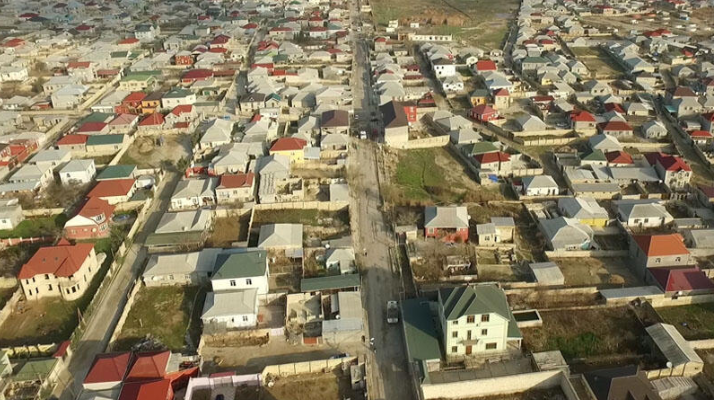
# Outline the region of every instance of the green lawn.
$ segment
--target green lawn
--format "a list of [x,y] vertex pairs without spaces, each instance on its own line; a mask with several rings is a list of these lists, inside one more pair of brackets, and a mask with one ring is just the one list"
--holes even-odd
[[674,307],[658,308],[657,312],[666,323],[674,325],[686,340],[712,339],[714,334],[713,326],[714,324],[713,303],[705,303],[703,304],[696,304]]
[[65,214],[58,214],[53,216],[24,219],[18,226],[11,230],[0,230],[0,238],[22,238],[41,236],[53,236],[59,234],[62,230],[68,218]]
[[349,213],[347,208],[342,210],[333,212],[329,211],[323,211],[315,209],[277,210],[261,210],[255,212],[253,222],[255,224],[286,223],[321,226],[331,221],[334,223],[338,221],[349,226]]
[[135,344],[149,335],[160,342],[169,349],[177,351],[182,350],[185,346],[185,336],[188,328],[192,330],[192,338],[198,338],[200,312],[203,305],[203,299],[205,292],[196,287],[163,287],[149,288],[145,287],[140,290],[132,306],[115,347],[114,350],[128,350]]

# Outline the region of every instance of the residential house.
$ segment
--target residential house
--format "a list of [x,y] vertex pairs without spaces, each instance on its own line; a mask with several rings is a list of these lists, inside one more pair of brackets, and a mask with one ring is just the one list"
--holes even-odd
[[202,285],[209,282],[214,270],[217,256],[226,250],[218,248],[206,248],[198,251],[188,253],[168,254],[155,254],[150,256],[145,269],[142,275],[142,280],[147,287],[162,286],[191,286]]
[[217,202],[220,205],[254,201],[256,192],[255,174],[252,171],[247,173],[231,174],[225,174],[219,177],[219,181],[215,190]]
[[164,109],[172,109],[175,107],[182,105],[193,105],[196,101],[196,95],[189,90],[181,88],[173,88],[168,92],[161,97],[161,107]]
[[588,225],[592,227],[603,227],[608,225],[609,219],[609,215],[605,208],[599,205],[595,199],[591,197],[567,197],[558,199],[558,207],[560,212],[566,217],[575,219],[582,224]]
[[559,217],[551,219],[539,219],[539,227],[545,238],[550,249],[556,251],[588,250],[592,247],[594,233],[590,226],[582,223],[578,220],[574,218]]
[[655,400],[662,400],[661,396],[655,391],[645,372],[641,370],[635,365],[627,365],[629,366],[618,367],[588,371],[583,374],[583,379],[585,382],[589,392],[595,400],[623,400],[632,399]]
[[268,293],[269,289],[268,277],[269,277],[267,250],[251,249],[245,251],[241,252],[226,252],[218,254],[211,279],[212,288],[214,292],[218,292],[242,290],[256,290],[258,295],[264,295]]
[[70,161],[59,170],[58,174],[63,185],[81,185],[89,183],[93,180],[96,174],[96,167],[93,159],[76,159]]
[[171,209],[174,210],[207,206],[214,205],[216,201],[214,192],[218,179],[216,178],[208,178],[204,179],[186,179],[179,181],[171,197]]
[[437,304],[442,336],[447,360],[472,356],[488,356],[520,350],[522,336],[509,307],[507,299],[503,290],[494,285],[471,285],[439,289]]
[[327,134],[334,133],[349,134],[350,125],[348,112],[343,110],[330,110],[322,113],[321,118],[321,133],[325,135]]
[[233,122],[221,119],[215,119],[210,122],[207,128],[199,141],[199,148],[202,150],[211,149],[224,144],[228,144],[232,142]]
[[54,144],[58,150],[66,151],[73,155],[77,154],[80,155],[86,153],[86,144],[88,137],[87,135],[68,134],[64,136]]
[[559,194],[559,187],[551,176],[547,175],[540,175],[536,176],[529,176],[521,179],[521,194],[527,196],[553,196]]
[[651,153],[646,155],[649,164],[653,166],[658,175],[669,188],[676,190],[684,190],[688,185],[693,174],[691,167],[679,156],[672,155],[668,155],[661,153]]
[[214,326],[225,329],[250,328],[256,326],[258,319],[258,298],[256,289],[214,292],[207,293],[202,312],[201,319],[205,330],[210,326]]
[[391,101],[380,106],[380,111],[382,115],[382,119],[384,124],[384,140],[387,145],[406,143],[409,139],[409,123],[407,115],[404,108],[398,103],[394,101]]
[[661,227],[673,221],[673,218],[663,205],[654,200],[621,200],[613,202],[617,209],[618,218],[626,227],[650,228]]
[[447,241],[469,242],[469,216],[466,207],[456,206],[443,207],[431,206],[425,207],[425,220],[424,224],[425,230],[425,237],[438,238]]
[[79,299],[90,285],[93,278],[99,269],[100,265],[94,249],[94,243],[80,243],[72,245],[66,239],[61,239],[56,246],[39,248],[32,257],[21,267],[18,277],[26,299],[32,300],[50,297],[58,297],[66,301],[71,301]]
[[71,218],[65,223],[63,233],[66,238],[74,240],[80,240],[102,238],[107,237],[111,234],[110,223],[115,207],[106,201],[96,197],[89,197],[80,208],[76,215]]
[[284,137],[276,140],[269,150],[269,155],[282,155],[288,157],[291,163],[302,163],[304,160],[304,150],[308,144],[305,140],[293,137]]
[[677,233],[669,234],[653,234],[633,235],[631,240],[629,249],[631,258],[634,258],[635,266],[642,270],[649,268],[686,266],[691,264],[691,255],[684,243],[683,237]]
[[258,244],[258,248],[269,250],[298,250],[303,248],[303,224],[293,224],[281,223],[279,224],[265,224],[260,227]]
[[648,139],[653,139],[655,140],[667,137],[667,130],[663,123],[659,121],[655,120],[650,120],[641,125],[641,131],[644,137]]
[[132,178],[124,179],[103,180],[98,182],[88,194],[87,197],[97,197],[107,201],[110,205],[114,205],[129,201],[136,191],[136,180]]

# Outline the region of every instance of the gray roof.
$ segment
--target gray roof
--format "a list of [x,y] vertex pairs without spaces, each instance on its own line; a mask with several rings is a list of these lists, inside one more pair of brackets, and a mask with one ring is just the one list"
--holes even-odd
[[530,263],[529,266],[535,279],[539,284],[548,285],[564,285],[564,277],[558,265],[553,262],[542,262],[540,263]]
[[172,199],[177,198],[202,197],[214,197],[214,191],[219,179],[211,177],[213,178],[201,179],[187,179],[179,181],[172,196]]
[[582,197],[574,198],[568,197],[570,198],[560,198],[558,201],[558,205],[559,209],[563,210],[567,217],[581,219],[604,218],[608,220],[609,216],[607,211],[597,203],[595,199],[588,197]]
[[704,229],[691,229],[684,232],[685,236],[692,239],[693,243],[693,247],[697,248],[708,249],[714,249],[714,238],[712,230]]
[[45,149],[47,150],[42,150],[37,153],[30,159],[30,163],[45,162],[53,162],[61,160],[70,155],[70,151],[66,149]]
[[154,233],[170,233],[179,232],[202,231],[207,230],[213,212],[211,210],[207,210],[199,209],[201,210],[177,212],[168,212],[163,215],[160,220]]
[[349,201],[350,197],[349,196],[349,188],[347,184],[343,183],[334,183],[329,186],[330,197],[330,201]]
[[201,317],[202,319],[206,319],[244,314],[251,314],[255,312],[257,305],[257,289],[248,289],[246,290],[211,292],[207,293]]
[[581,223],[574,219],[562,217],[551,219],[540,219],[539,223],[547,238],[551,242],[554,249],[558,249],[572,245],[580,245],[586,242],[590,242],[593,237],[593,230],[587,225]]
[[646,331],[653,340],[660,351],[668,361],[672,363],[673,367],[689,363],[694,363],[703,364],[702,360],[688,343],[672,324],[657,323],[646,328]]
[[499,228],[503,227],[514,228],[515,226],[515,222],[513,218],[514,217],[491,217],[491,223],[495,225],[495,227]]
[[303,244],[303,224],[267,224],[260,227],[258,246],[260,248],[283,247],[287,247],[302,248]]
[[664,218],[668,221],[672,220],[672,216],[667,211],[663,205],[656,202],[630,202],[624,201],[622,202],[616,202],[619,213],[623,214],[627,218]]
[[217,255],[212,279],[231,279],[257,277],[265,276],[267,267],[267,251],[253,249],[250,251],[235,253],[224,253]]
[[497,233],[496,232],[496,226],[492,223],[488,223],[484,224],[480,224],[476,225],[476,231],[478,235],[493,234]]
[[536,176],[528,176],[523,178],[522,182],[525,188],[535,189],[536,188],[558,188],[558,185],[552,177],[548,175],[538,175]]
[[60,172],[63,173],[80,172],[87,171],[90,167],[94,165],[94,159],[74,159],[76,160],[71,160],[61,168]]
[[425,227],[434,228],[467,228],[469,225],[469,216],[466,207],[458,206],[441,207],[429,206],[425,208]]
[[143,275],[144,278],[153,276],[171,274],[187,274],[195,272],[212,272],[214,268],[216,257],[224,250],[219,248],[208,248],[197,252],[174,254],[155,254],[150,257]]

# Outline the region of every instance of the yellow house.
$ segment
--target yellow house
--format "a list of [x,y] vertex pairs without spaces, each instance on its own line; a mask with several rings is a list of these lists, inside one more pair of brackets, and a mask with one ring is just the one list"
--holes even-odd
[[278,154],[279,155],[283,155],[289,158],[292,163],[302,163],[305,159],[304,149],[308,143],[304,140],[298,138],[286,137],[278,139],[274,142],[269,151],[270,155]]
[[488,103],[488,99],[489,95],[488,91],[484,89],[476,89],[470,96],[470,102],[473,108],[474,107],[481,105],[485,105]]
[[572,197],[568,198],[560,198],[558,202],[558,207],[561,213],[567,217],[577,219],[580,223],[594,227],[603,227],[607,226],[610,219],[607,211],[592,197],[579,197],[575,198]]

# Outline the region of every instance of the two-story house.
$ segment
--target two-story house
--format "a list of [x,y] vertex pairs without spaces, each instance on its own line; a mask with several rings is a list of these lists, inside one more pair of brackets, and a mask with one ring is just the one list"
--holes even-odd
[[495,285],[468,285],[451,288],[443,288],[438,291],[438,311],[447,359],[461,358],[467,356],[486,356],[507,352],[511,350],[519,351],[521,344],[522,336],[515,320],[509,307],[505,293]]
[[268,293],[268,281],[269,271],[267,254],[267,250],[253,249],[248,249],[248,251],[240,253],[224,253],[217,256],[211,280],[213,292],[241,290],[256,289],[259,296]]

